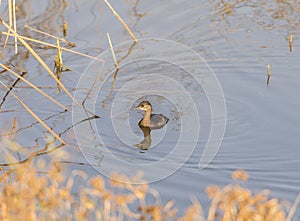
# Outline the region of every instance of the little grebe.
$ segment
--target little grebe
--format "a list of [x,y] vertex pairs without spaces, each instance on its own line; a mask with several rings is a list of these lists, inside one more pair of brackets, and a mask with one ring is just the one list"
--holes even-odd
[[155,129],[162,128],[169,120],[167,117],[161,114],[152,114],[152,105],[147,101],[143,101],[136,107],[134,108],[137,110],[141,110],[145,111],[145,114],[143,118],[139,123],[139,125],[153,129]]

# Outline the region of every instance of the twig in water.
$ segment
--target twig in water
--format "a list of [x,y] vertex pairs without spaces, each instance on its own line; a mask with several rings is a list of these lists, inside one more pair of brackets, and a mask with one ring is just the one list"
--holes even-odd
[[[12,4],[13,8],[12,7],[13,11],[13,27],[15,32],[17,32],[16,19],[16,5],[15,0],[13,0],[13,6]],[[18,46],[17,48],[18,44],[16,35],[14,39],[15,50],[15,54],[19,53],[18,52]]]
[[109,44],[111,51],[114,61],[116,69],[119,70],[119,67],[118,62],[116,58],[112,44],[109,33],[107,33],[107,36]]
[[63,36],[66,37],[67,33],[67,24],[65,20],[63,23]]
[[289,39],[289,46],[290,52],[292,52],[293,46],[293,37],[292,32],[290,32]]
[[104,1],[113,13],[115,15],[125,28],[135,42],[138,42],[137,38],[135,36],[131,31],[127,25],[124,21],[118,14],[110,4],[107,0],[104,0]]
[[290,210],[288,215],[286,221],[291,221],[299,204],[300,202],[300,193],[299,193],[296,199],[295,200],[295,201],[291,209]]
[[270,70],[270,64],[265,65],[267,66],[267,86],[269,86],[270,78],[271,75]]

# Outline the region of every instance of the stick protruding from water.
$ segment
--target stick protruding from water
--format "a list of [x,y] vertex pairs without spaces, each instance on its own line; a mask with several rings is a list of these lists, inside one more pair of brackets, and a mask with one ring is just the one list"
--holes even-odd
[[289,37],[289,46],[290,52],[292,52],[293,46],[293,36],[292,32],[290,32]]
[[113,13],[115,15],[125,28],[135,42],[138,42],[137,38],[135,36],[131,31],[127,25],[124,21],[114,9],[111,5],[107,0],[104,0],[104,1]]
[[116,58],[112,44],[109,33],[107,33],[107,36],[109,44],[111,51],[114,61],[116,69],[119,70],[119,67],[118,62]]
[[270,79],[271,75],[270,68],[270,64],[268,64],[266,65],[267,69],[267,86],[269,86]]

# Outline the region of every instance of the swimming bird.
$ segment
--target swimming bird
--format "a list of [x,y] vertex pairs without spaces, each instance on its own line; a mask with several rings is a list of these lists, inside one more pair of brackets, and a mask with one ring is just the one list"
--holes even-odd
[[136,107],[134,108],[137,110],[141,110],[145,111],[145,113],[143,119],[140,120],[139,125],[146,127],[148,127],[151,129],[157,129],[161,128],[168,123],[169,119],[165,116],[161,114],[152,114],[152,105],[147,101],[143,101]]

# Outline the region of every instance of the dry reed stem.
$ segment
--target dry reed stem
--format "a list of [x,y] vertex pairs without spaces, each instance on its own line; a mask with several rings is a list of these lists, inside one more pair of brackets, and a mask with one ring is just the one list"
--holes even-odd
[[[50,47],[54,48],[58,48],[58,46],[56,45],[45,42],[38,40],[23,36],[19,35],[18,38],[21,38],[27,41],[29,41],[37,43]],[[66,51],[72,53],[89,58],[95,60],[102,62],[104,62],[105,61],[96,57],[91,56],[83,53],[72,50],[67,48],[61,47],[62,52],[63,51]],[[0,33],[8,36],[14,36],[14,35],[7,32],[2,32]]]
[[[0,59],[1,58],[2,60],[2,57],[4,54],[5,49],[8,42],[8,39],[10,34],[11,28],[11,24],[10,27],[8,30],[8,35],[7,35],[4,43],[3,46],[1,53]],[[8,1],[8,7],[9,17],[9,21],[10,25],[12,21],[11,9],[12,5],[11,7],[11,1]]]
[[[72,42],[67,41],[66,39],[59,37],[57,37],[48,33],[42,31],[34,28],[30,26],[27,24],[25,24],[24,27],[29,29],[33,31],[47,36],[55,39],[59,39],[60,41],[64,42],[69,45],[71,46],[75,46],[76,45]],[[64,31],[67,26],[64,24],[66,24],[64,21],[63,27]]]
[[292,52],[293,44],[293,36],[292,32],[290,32],[289,37],[289,44],[290,52]]
[[213,199],[209,208],[208,214],[207,221],[211,221],[215,220],[215,216],[218,206],[218,205],[221,200],[223,195],[221,191],[218,191]]
[[[65,142],[45,123],[26,105],[19,97],[12,92],[11,93],[17,100],[31,115],[43,126],[56,138],[63,144],[65,144]],[[0,84],[1,84],[8,90],[10,89],[1,81],[0,80]]]
[[63,71],[63,67],[62,54],[60,44],[60,40],[58,37],[57,42],[57,47],[58,45],[57,52],[57,56],[55,60],[55,63],[56,73],[61,72]]
[[[44,68],[51,76],[57,83],[65,92],[73,101],[75,103],[78,105],[80,105],[71,94],[65,87],[61,82],[55,75],[47,65],[40,57],[30,46],[28,43],[21,38],[20,38],[18,34],[12,30],[11,30],[12,32],[19,40],[29,51],[40,63]],[[10,28],[6,22],[1,19],[0,21],[6,28]]]
[[12,13],[12,0],[8,0],[8,8],[9,22],[9,26],[11,29],[13,21],[12,16],[13,18]]
[[[17,32],[16,19],[16,11],[15,0],[13,0],[13,5],[12,3],[13,9],[12,7],[13,11],[13,27],[15,32]],[[15,49],[15,54],[19,53],[18,52],[17,38],[16,35],[14,39]]]
[[111,51],[114,61],[116,69],[119,70],[119,67],[118,62],[116,58],[112,44],[109,33],[107,33],[107,36],[109,44]]
[[269,85],[271,73],[270,72],[270,64],[265,65],[267,66],[267,87]]
[[16,126],[16,122],[17,124],[16,119],[16,117],[14,117],[13,125],[11,131],[11,140],[13,144],[15,140],[14,137],[15,139]]
[[286,221],[291,221],[299,204],[300,202],[300,192],[295,200],[294,204],[293,205],[288,214]]
[[[8,2],[9,18],[9,23],[10,29],[13,25],[13,28],[16,32],[16,21],[15,4],[15,0],[9,0]],[[15,53],[16,55],[18,51],[17,50],[17,40],[16,36],[14,40],[15,48]]]
[[66,21],[64,21],[63,24],[63,34],[65,38],[67,35],[67,28],[68,26]]
[[293,37],[292,32],[290,32],[289,39],[289,43],[292,44],[293,42]]
[[19,75],[15,72],[1,63],[0,62],[0,67],[4,68],[6,70],[14,75],[19,78],[31,87],[33,88],[47,98],[59,106],[66,110],[68,110],[68,108],[67,108],[62,104],[57,101],[40,89],[29,81],[24,78],[23,77]]
[[267,73],[269,77],[271,75],[270,70],[270,64],[267,64]]
[[104,0],[104,1],[113,13],[118,19],[125,28],[130,35],[132,39],[136,42],[138,42],[138,41],[135,36],[131,31],[127,25],[124,21],[118,14],[107,0]]

